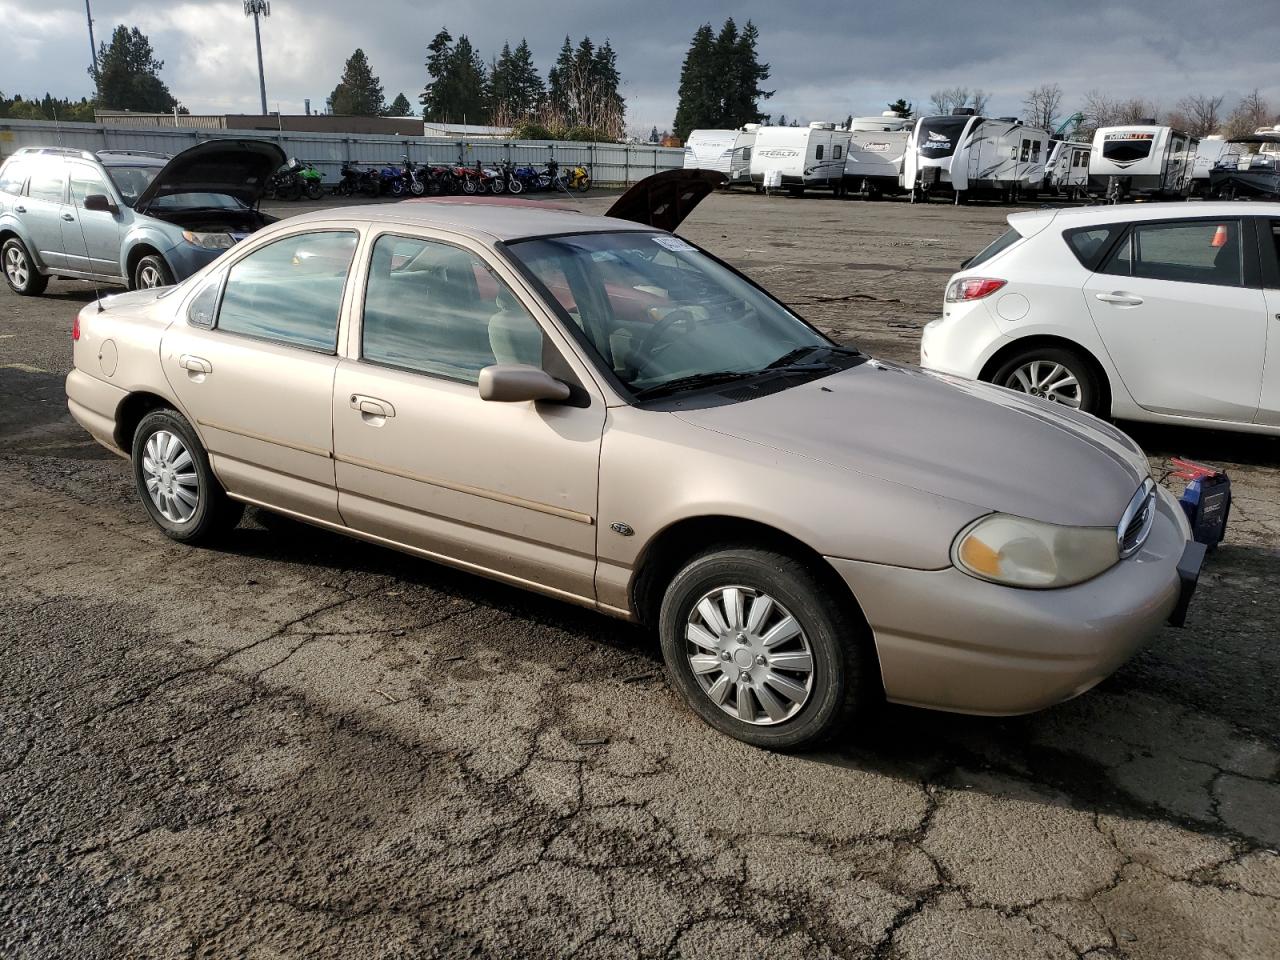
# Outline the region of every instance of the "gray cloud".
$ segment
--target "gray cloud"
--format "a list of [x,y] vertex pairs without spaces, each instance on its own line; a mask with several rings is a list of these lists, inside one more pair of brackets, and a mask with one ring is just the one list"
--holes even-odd
[[[1280,31],[1274,0],[1239,0],[1211,7],[1200,0],[1119,4],[1103,1],[947,4],[909,0],[889,5],[816,0],[799,19],[791,5],[745,0],[729,9],[740,22],[751,17],[761,29],[761,54],[773,67],[767,110],[809,120],[877,112],[898,95],[924,105],[931,90],[960,84],[990,91],[992,112],[1017,113],[1026,90],[1045,81],[1061,83],[1068,112],[1093,88],[1118,96],[1143,96],[1169,107],[1186,93],[1225,93],[1229,105],[1255,86],[1280,110],[1280,71],[1275,67]],[[425,79],[425,46],[441,25],[468,36],[487,59],[506,40],[527,37],[545,73],[566,34],[611,40],[618,50],[632,128],[670,125],[680,65],[693,29],[705,19],[718,27],[725,14],[723,5],[696,10],[686,3],[559,0],[550,6],[496,2],[473,6],[400,0],[365,5],[346,0],[276,1],[263,31],[270,107],[300,113],[304,96],[318,108],[336,83],[344,58],[358,45],[366,50],[390,97],[403,90],[414,105]],[[165,4],[99,1],[93,4],[98,37],[105,40],[115,23],[136,24],[152,38],[170,88],[194,113],[258,109],[251,28],[234,0]],[[85,14],[79,0],[49,0],[38,7],[0,0],[0,91],[81,96],[90,92]]]

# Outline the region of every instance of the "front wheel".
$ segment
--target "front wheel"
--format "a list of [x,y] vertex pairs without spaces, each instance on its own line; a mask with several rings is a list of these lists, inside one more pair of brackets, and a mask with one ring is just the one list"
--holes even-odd
[[806,748],[829,738],[875,700],[874,675],[865,628],[847,602],[842,602],[812,563],[772,550],[725,546],[694,557],[673,580],[663,597],[659,626],[662,650],[669,672],[688,705],[711,726],[751,745],[780,750]]
[[489,183],[489,189],[492,194],[497,195],[502,194],[505,189],[505,181],[500,177],[494,177]]
[[425,185],[420,181],[415,179],[409,183],[409,191],[413,196],[418,197],[423,196],[426,191]]
[[514,195],[522,194],[524,187],[522,181],[517,178],[512,177],[507,182],[507,188],[508,192]]
[[172,285],[175,281],[172,272],[163,258],[157,255],[149,255],[142,258],[135,267],[133,282],[134,289],[148,289]]
[[147,414],[138,425],[132,443],[132,463],[136,489],[150,517],[165,534],[176,541],[195,544],[209,541],[236,527],[243,512],[243,504],[230,500],[212,472],[207,455],[187,420],[172,409],[158,409]]
[[462,188],[463,193],[467,195],[475,195],[479,189],[476,182],[472,177],[467,177],[463,179]]
[[1105,416],[1108,411],[1104,410],[1101,386],[1091,366],[1075,351],[1058,347],[1033,347],[1013,355],[996,370],[990,382],[1097,416]]

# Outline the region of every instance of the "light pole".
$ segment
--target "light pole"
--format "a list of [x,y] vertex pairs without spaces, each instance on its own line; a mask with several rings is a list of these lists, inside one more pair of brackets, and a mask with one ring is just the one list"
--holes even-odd
[[270,15],[270,4],[265,0],[244,0],[243,6],[245,15],[253,17],[257,52],[257,57],[260,86],[261,108],[263,116],[268,114],[265,88],[265,77],[263,67],[262,49],[259,22],[259,17],[266,17]]

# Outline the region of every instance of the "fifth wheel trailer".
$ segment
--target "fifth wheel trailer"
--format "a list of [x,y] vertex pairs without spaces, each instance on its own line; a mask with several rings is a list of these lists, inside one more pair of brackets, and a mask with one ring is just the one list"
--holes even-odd
[[846,190],[870,198],[902,192],[901,177],[903,160],[914,122],[891,111],[876,117],[854,118],[849,126],[850,136],[844,167],[844,182]]
[[1021,197],[1034,198],[1043,186],[1051,134],[1046,130],[1028,126],[1014,118],[986,118],[975,115],[971,108],[956,108],[951,115],[922,117],[916,123],[904,157],[902,184],[912,195],[912,200],[928,200],[934,193],[950,193],[957,202],[972,197],[987,196],[1012,202]]
[[826,188],[838,194],[843,193],[845,158],[850,139],[849,131],[836,129],[835,124],[814,122],[807,127],[762,126],[757,130],[750,163],[750,176],[753,183],[760,188],[782,187],[799,196],[808,188]]
[[1182,199],[1189,195],[1193,184],[1194,165],[1199,142],[1196,137],[1168,126],[1150,123],[1127,126],[1102,127],[1094,135],[1089,170],[1089,193],[1115,202],[1136,198],[1163,199]]

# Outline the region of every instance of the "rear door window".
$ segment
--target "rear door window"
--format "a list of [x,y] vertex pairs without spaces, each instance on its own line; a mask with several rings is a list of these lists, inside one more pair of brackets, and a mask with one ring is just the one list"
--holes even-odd
[[38,164],[31,174],[28,189],[28,196],[32,199],[41,200],[60,204],[64,202],[66,179],[65,169],[61,162],[54,161]]
[[1243,286],[1243,252],[1241,223],[1237,220],[1203,220],[1141,223],[1135,226],[1108,259],[1101,272],[1138,278],[1232,286]]
[[28,165],[18,160],[9,160],[0,171],[0,192],[15,195],[21,194],[28,172]]
[[344,287],[357,242],[355,231],[322,231],[291,236],[263,246],[236,262],[230,269],[217,318],[217,329],[328,353],[335,353],[338,322]]

